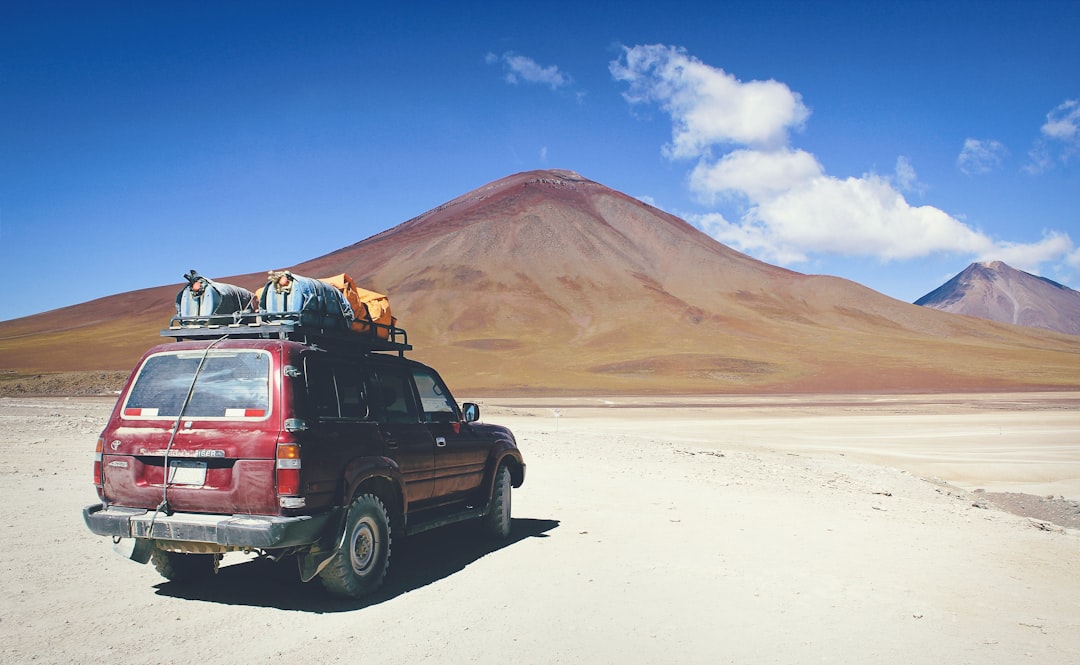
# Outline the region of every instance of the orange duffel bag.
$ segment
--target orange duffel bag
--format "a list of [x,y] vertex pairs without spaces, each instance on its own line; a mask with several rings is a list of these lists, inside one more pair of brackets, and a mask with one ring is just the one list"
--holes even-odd
[[385,295],[357,287],[354,281],[346,273],[319,279],[324,282],[333,286],[342,292],[353,309],[354,319],[352,325],[354,331],[362,333],[373,333],[382,339],[388,339],[391,327],[396,324],[396,319],[392,316],[388,299]]

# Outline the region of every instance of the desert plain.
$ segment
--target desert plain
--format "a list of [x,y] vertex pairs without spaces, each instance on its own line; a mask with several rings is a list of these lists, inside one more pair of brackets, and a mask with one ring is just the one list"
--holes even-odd
[[94,443],[112,405],[111,398],[0,398],[0,496],[6,517],[0,544],[0,662],[7,663],[469,663],[1048,663],[1080,663],[1080,392],[1047,393],[482,399],[483,419],[512,427],[528,464],[525,485],[513,492],[513,528],[507,542],[484,541],[467,523],[394,541],[390,575],[382,591],[360,602],[329,598],[317,583],[300,584],[293,566],[230,553],[212,581],[186,586],[163,581],[152,567],[129,562],[84,527],[80,510],[97,499],[90,480]]

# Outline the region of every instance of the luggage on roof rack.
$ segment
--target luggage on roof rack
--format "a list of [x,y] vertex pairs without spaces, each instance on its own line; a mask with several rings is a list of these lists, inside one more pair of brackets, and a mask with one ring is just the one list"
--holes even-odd
[[340,291],[352,308],[353,313],[352,330],[361,333],[372,333],[383,339],[387,339],[390,329],[395,325],[396,320],[391,314],[388,296],[358,287],[348,274],[343,273],[335,276],[319,279],[324,282],[331,285]]
[[412,349],[404,329],[397,327],[386,296],[359,288],[346,273],[320,280],[295,275],[288,271],[270,271],[266,285],[253,294],[245,289],[207,279],[192,271],[184,276],[188,283],[177,296],[177,315],[160,335],[180,340],[189,339],[240,338],[289,339],[306,343],[344,344],[367,351],[406,351]]
[[354,319],[353,309],[343,292],[330,284],[321,280],[297,275],[286,271],[269,271],[267,284],[261,289],[259,297],[259,311],[268,317],[279,314],[288,314],[299,315],[299,323],[325,329],[347,329],[351,327]]
[[176,310],[178,319],[191,323],[235,320],[245,312],[249,313],[254,311],[257,303],[254,294],[246,289],[230,284],[215,281],[201,276],[193,269],[183,276],[189,282],[176,296]]

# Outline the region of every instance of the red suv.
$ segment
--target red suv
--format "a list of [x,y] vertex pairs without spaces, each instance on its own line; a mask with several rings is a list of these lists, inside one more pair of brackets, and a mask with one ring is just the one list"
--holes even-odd
[[460,408],[436,370],[403,356],[412,347],[400,340],[397,327],[388,338],[308,329],[293,321],[259,322],[219,326],[174,327],[161,333],[178,340],[149,350],[132,373],[99,440],[93,473],[101,503],[84,508],[85,523],[95,534],[133,540],[131,559],[153,563],[161,575],[176,582],[214,573],[223,552],[252,552],[276,559],[294,557],[304,582],[317,577],[335,595],[357,597],[377,589],[388,571],[393,538],[473,518],[496,539],[509,536],[511,489],[522,485],[526,468],[512,432],[505,427],[479,423],[479,406],[467,402]]

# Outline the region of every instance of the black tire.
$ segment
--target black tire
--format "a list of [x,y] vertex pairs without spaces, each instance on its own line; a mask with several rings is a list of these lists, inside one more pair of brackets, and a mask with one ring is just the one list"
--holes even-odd
[[510,535],[511,519],[511,474],[506,465],[501,465],[496,472],[492,493],[487,510],[482,519],[482,527],[486,534],[495,539],[505,539]]
[[168,580],[175,582],[190,582],[208,578],[217,572],[218,557],[213,554],[190,554],[171,552],[154,547],[151,553],[151,561],[159,574]]
[[343,543],[319,574],[321,582],[326,590],[337,596],[358,598],[375,591],[382,583],[388,570],[391,551],[391,531],[389,515],[383,502],[376,495],[367,494],[356,497],[350,507],[345,526],[345,538]]

